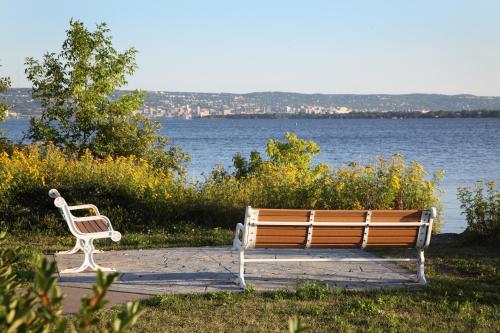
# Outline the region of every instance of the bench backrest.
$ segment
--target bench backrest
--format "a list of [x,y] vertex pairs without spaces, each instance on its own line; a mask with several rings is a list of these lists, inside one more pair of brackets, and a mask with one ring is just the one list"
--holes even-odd
[[282,209],[258,209],[247,207],[245,217],[245,235],[243,241],[243,248],[265,247],[270,248],[284,247],[289,248],[321,248],[344,247],[348,248],[361,247],[390,247],[423,248],[429,245],[432,228],[432,224],[436,214],[435,207],[428,210],[308,210]]
[[49,192],[49,196],[54,199],[54,205],[58,208],[60,212],[67,224],[70,231],[74,236],[78,236],[81,232],[77,229],[75,224],[73,220],[73,216],[70,211],[68,205],[65,200],[56,189],[51,189]]

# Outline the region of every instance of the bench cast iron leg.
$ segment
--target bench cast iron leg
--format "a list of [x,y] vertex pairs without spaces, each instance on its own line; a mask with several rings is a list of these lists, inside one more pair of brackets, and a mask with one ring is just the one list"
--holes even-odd
[[246,286],[244,275],[244,252],[243,250],[239,250],[239,267],[238,282],[240,286],[240,288],[244,289]]
[[424,285],[426,285],[427,282],[425,277],[424,268],[424,264],[425,260],[424,255],[424,250],[420,249],[418,249],[417,252],[418,252],[417,271],[417,275],[419,284]]
[[74,273],[79,273],[85,271],[86,269],[90,269],[94,271],[100,270],[104,272],[111,271],[115,271],[115,269],[111,268],[102,267],[95,263],[93,256],[94,251],[93,240],[91,239],[85,239],[87,240],[82,240],[83,246],[84,257],[84,261],[80,267],[70,269],[66,269],[60,272],[61,274]]

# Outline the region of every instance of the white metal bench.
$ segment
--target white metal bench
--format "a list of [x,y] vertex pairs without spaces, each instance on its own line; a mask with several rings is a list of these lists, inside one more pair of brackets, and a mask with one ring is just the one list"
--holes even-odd
[[[98,208],[94,205],[88,204],[83,205],[69,206],[64,199],[56,189],[49,190],[49,196],[54,199],[54,204],[60,211],[68,226],[70,231],[76,238],[76,243],[72,250],[59,252],[58,254],[72,254],[82,250],[84,253],[84,261],[80,267],[64,270],[59,273],[78,273],[88,269],[106,271],[115,271],[115,268],[110,268],[102,267],[95,263],[93,255],[96,251],[93,244],[94,239],[109,238],[117,243],[121,239],[121,235],[118,231],[114,231],[110,221],[106,216],[100,215]],[[94,211],[94,216],[76,217],[70,212],[76,210],[81,210],[83,209],[90,209]]]
[[[433,221],[436,216],[436,209],[432,208],[428,210],[316,210],[272,209],[258,209],[247,207],[245,214],[244,224],[237,223],[233,246],[239,253],[239,263],[238,282],[241,288],[246,288],[244,270],[246,262],[280,262],[303,261],[328,262],[417,262],[417,279],[420,284],[425,285],[426,281],[424,271],[424,250],[430,242]],[[417,252],[417,258],[292,258],[245,258],[245,250],[256,248],[368,248],[370,247],[415,248]]]

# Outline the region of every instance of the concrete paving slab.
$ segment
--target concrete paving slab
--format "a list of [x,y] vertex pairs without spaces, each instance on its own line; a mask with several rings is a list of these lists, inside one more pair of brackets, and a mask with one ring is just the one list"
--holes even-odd
[[[237,252],[228,247],[201,247],[199,248],[175,248],[144,250],[113,251],[95,254],[95,259],[101,266],[114,267],[120,274],[119,278],[111,287],[109,291],[141,295],[149,295],[217,291],[240,291],[236,282],[238,266]],[[258,290],[295,289],[300,282],[313,280],[332,286],[352,289],[397,287],[416,285],[415,274],[391,263],[359,262],[354,263],[336,262],[271,262],[267,263],[246,263],[246,281]],[[377,256],[361,250],[355,249],[255,249],[247,252],[247,258],[347,258],[351,257],[364,258],[373,258]],[[59,274],[59,285],[66,288],[88,289],[95,281],[95,272],[85,272],[77,274]],[[54,256],[59,270],[80,266],[84,254],[63,255]]]
[[[86,287],[82,287],[60,286],[61,291],[64,296],[62,304],[62,309],[64,314],[70,314],[77,313],[80,307],[81,303],[81,298],[85,296],[89,296],[93,294],[92,288],[87,285]],[[115,291],[109,291],[106,295],[106,299],[108,302],[107,307],[111,306],[128,303],[127,302],[149,297],[150,295],[145,294]]]

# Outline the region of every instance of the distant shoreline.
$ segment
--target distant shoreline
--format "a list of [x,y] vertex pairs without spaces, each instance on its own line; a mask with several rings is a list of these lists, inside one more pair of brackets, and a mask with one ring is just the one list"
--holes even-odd
[[500,110],[475,110],[471,111],[440,111],[418,112],[354,112],[338,114],[314,114],[298,113],[294,114],[280,113],[248,114],[213,115],[195,119],[408,119],[431,118],[500,118]]
[[[414,111],[398,112],[394,111],[390,112],[353,112],[347,113],[325,114],[289,113],[275,113],[253,114],[240,114],[218,115],[213,115],[201,117],[194,117],[190,119],[175,117],[153,117],[149,118],[157,121],[164,120],[192,120],[215,119],[271,119],[275,120],[284,119],[437,119],[444,118],[448,119],[453,118],[500,118],[500,110],[464,110],[462,111],[427,111],[429,112]],[[34,115],[22,115],[17,117],[6,117],[6,120],[28,120]],[[35,118],[40,116],[36,114]]]

